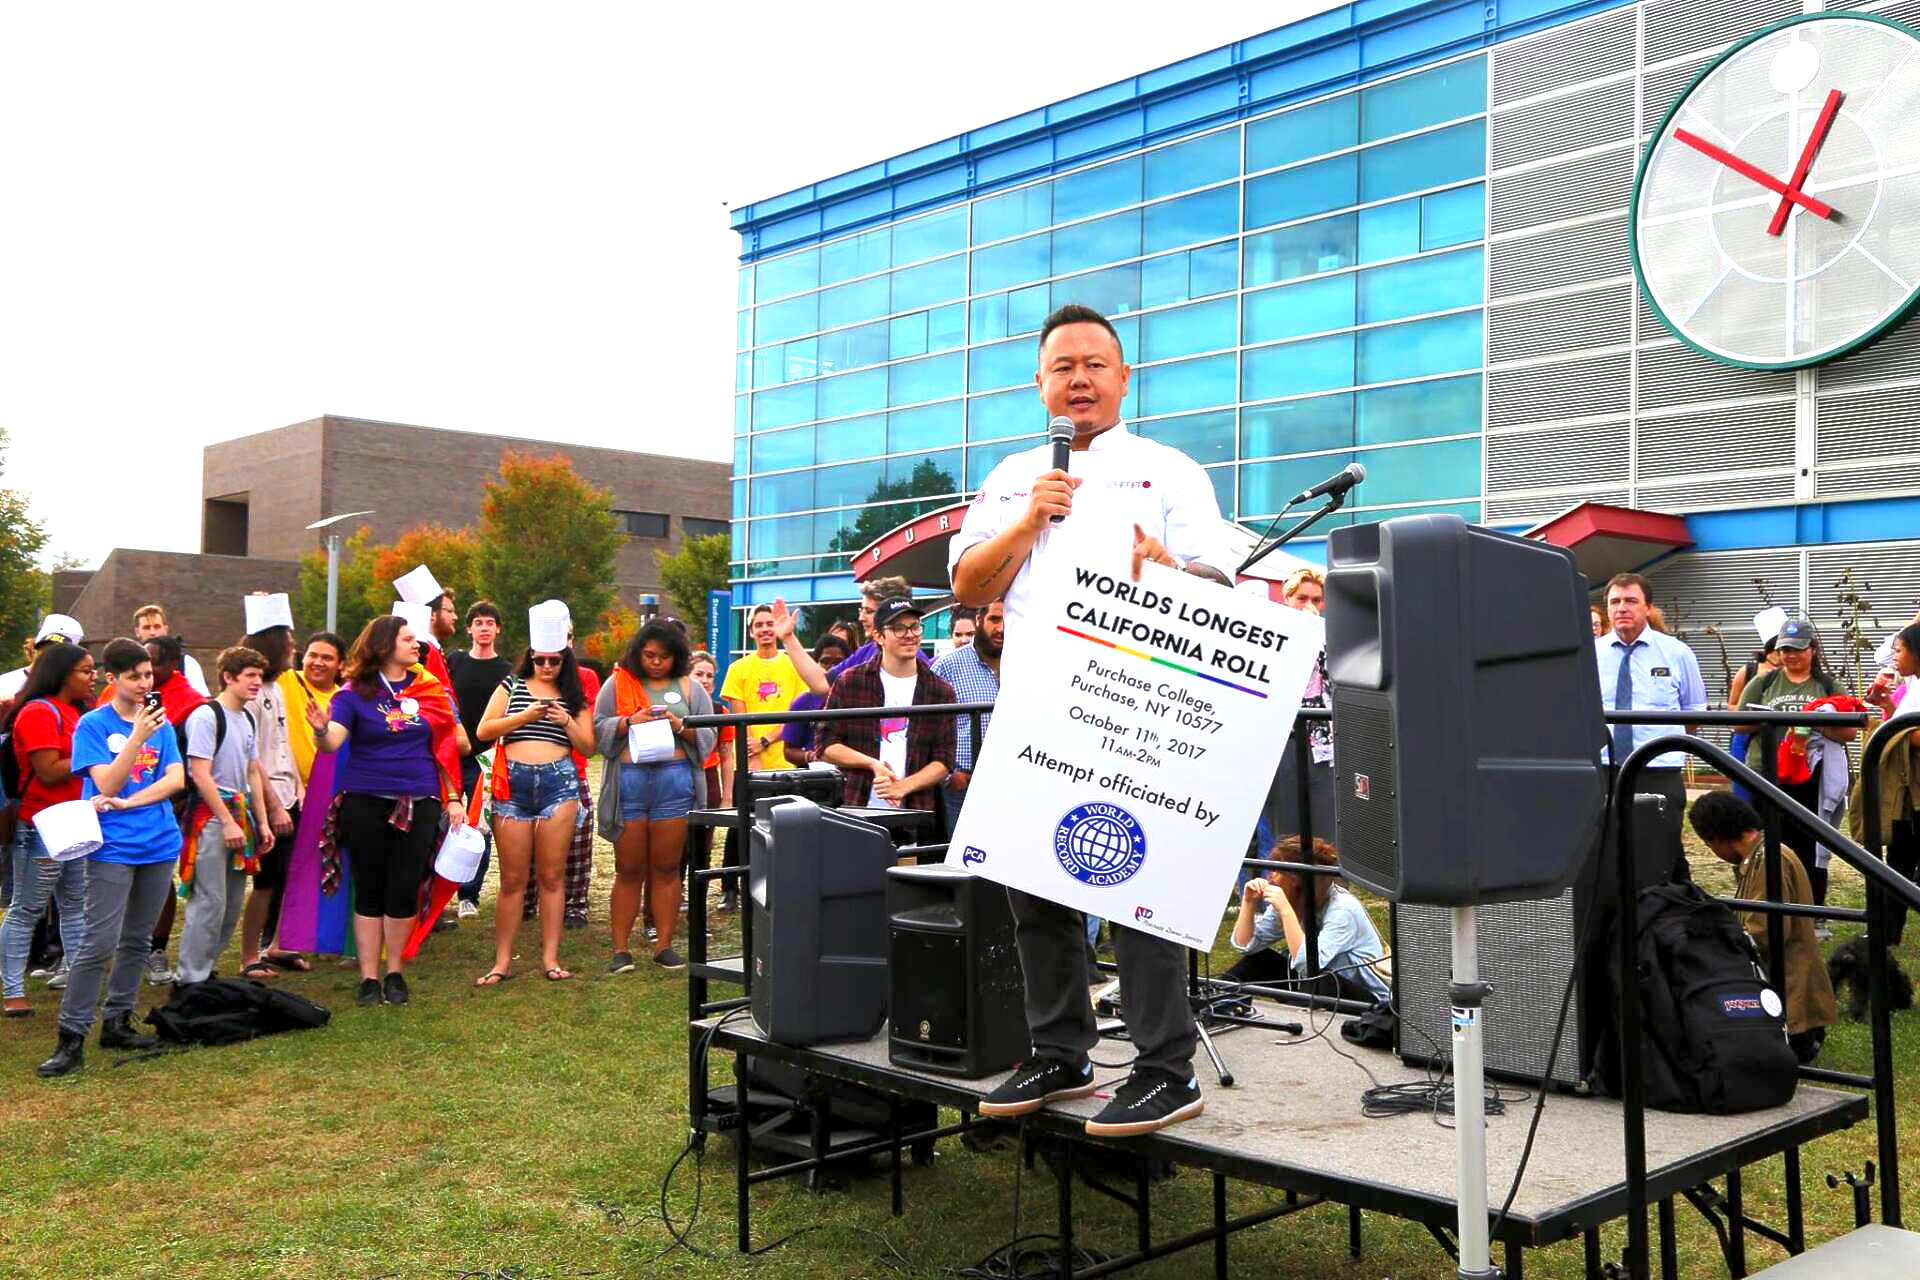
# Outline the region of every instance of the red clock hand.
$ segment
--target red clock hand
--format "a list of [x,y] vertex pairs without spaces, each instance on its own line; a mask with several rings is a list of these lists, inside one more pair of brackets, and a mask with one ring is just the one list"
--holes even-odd
[[1676,129],[1673,134],[1674,138],[1732,169],[1737,173],[1792,202],[1800,205],[1815,216],[1826,218],[1835,218],[1835,210],[1830,206],[1785,183],[1732,153],[1685,129]]
[[[1839,89],[1830,90],[1799,158],[1789,183],[1792,188],[1799,189],[1805,181],[1813,161],[1836,115],[1843,96]],[[1784,194],[1767,228],[1769,235],[1778,236],[1782,233],[1791,210],[1791,202]]]

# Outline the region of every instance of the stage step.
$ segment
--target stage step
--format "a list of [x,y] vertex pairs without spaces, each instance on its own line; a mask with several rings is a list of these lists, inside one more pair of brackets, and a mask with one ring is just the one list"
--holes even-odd
[[1772,1280],[1889,1280],[1895,1277],[1920,1275],[1920,1234],[1879,1224],[1870,1224],[1751,1275]]

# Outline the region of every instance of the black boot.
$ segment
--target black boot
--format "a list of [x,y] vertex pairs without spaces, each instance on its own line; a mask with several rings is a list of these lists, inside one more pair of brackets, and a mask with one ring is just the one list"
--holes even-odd
[[56,1050],[52,1056],[37,1068],[37,1074],[44,1078],[62,1076],[78,1069],[84,1065],[84,1034],[72,1032],[63,1028],[59,1030]]
[[101,1047],[107,1049],[136,1050],[150,1050],[158,1047],[159,1041],[153,1036],[135,1031],[131,1024],[131,1014],[123,1013],[106,1019],[102,1024],[99,1041]]

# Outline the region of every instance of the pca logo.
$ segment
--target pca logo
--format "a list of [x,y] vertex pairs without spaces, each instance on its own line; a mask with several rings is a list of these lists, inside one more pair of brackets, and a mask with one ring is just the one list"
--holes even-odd
[[1093,802],[1070,809],[1057,824],[1054,847],[1056,857],[1065,872],[1078,881],[1098,888],[1121,884],[1137,874],[1147,855],[1147,838],[1138,820],[1124,808],[1108,802]]
[[962,855],[962,864],[968,866],[984,864],[987,859],[985,851],[975,846],[967,846]]

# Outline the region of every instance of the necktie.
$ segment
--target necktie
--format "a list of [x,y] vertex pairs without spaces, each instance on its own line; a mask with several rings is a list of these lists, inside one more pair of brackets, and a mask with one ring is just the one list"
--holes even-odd
[[[1632,678],[1631,663],[1633,650],[1631,646],[1624,646],[1621,651],[1614,694],[1613,709],[1621,711],[1632,709]],[[1623,764],[1633,747],[1633,727],[1625,724],[1615,724],[1611,732],[1611,761],[1616,768]]]

